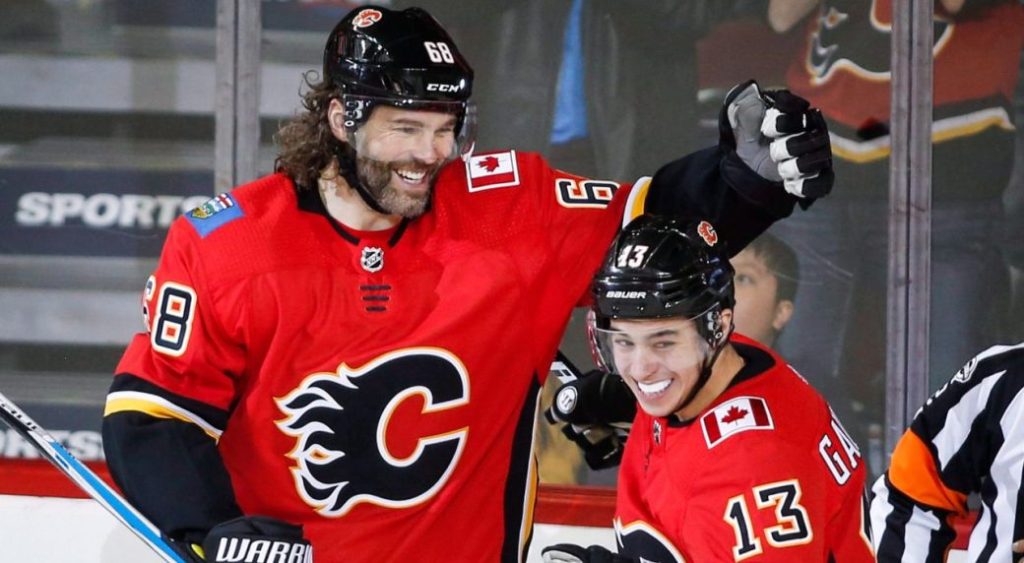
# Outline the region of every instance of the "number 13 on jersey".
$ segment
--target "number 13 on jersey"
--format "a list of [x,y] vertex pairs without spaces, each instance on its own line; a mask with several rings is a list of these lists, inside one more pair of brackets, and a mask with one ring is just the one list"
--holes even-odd
[[[752,491],[755,502],[754,510],[774,510],[775,525],[765,527],[761,532],[768,544],[774,547],[783,548],[806,544],[814,538],[806,509],[800,503],[802,493],[798,479],[793,479],[753,487]],[[732,527],[737,541],[733,549],[734,560],[739,561],[763,553],[763,547],[744,494],[729,498],[723,518]]]

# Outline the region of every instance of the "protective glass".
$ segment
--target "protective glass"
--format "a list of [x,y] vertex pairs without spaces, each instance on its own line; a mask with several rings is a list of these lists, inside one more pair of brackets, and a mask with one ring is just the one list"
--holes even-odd
[[345,115],[345,126],[350,136],[353,136],[369,117],[374,107],[378,105],[386,105],[402,109],[437,112],[455,115],[457,118],[454,144],[449,159],[458,157],[469,158],[475,145],[477,116],[476,105],[472,102],[437,100],[426,100],[407,98],[391,98],[346,94],[342,96]]
[[637,321],[612,321],[612,328],[598,328],[592,318],[587,321],[592,350],[603,368],[619,375],[632,378],[658,372],[680,374],[692,369],[698,369],[711,352],[709,344],[699,335],[694,320],[681,317],[665,319],[656,319]]

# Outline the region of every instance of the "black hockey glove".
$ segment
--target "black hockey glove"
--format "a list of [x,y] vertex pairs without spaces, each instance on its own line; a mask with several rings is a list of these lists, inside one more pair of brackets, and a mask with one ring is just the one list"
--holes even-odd
[[261,516],[244,516],[227,521],[217,525],[208,533],[200,548],[193,543],[191,553],[197,561],[209,563],[224,563],[228,562],[247,563],[313,563],[312,545],[303,538],[302,527],[269,517]]
[[581,546],[572,544],[556,544],[542,549],[543,563],[638,563],[636,559],[631,558],[616,554],[601,546],[595,545],[585,548]]
[[636,412],[636,403],[633,394],[619,376],[599,370],[593,370],[559,387],[550,408],[545,411],[545,418],[552,424],[565,423],[561,432],[583,451],[585,462],[593,469],[604,469],[616,466],[620,463],[626,439]]
[[804,199],[813,199],[825,196],[831,191],[834,181],[831,150],[827,125],[819,110],[811,108],[808,101],[786,90],[761,92],[756,82],[752,80],[734,87],[727,95],[719,119],[720,145],[727,150],[734,150],[739,159],[760,176],[771,181],[782,182],[787,192]]

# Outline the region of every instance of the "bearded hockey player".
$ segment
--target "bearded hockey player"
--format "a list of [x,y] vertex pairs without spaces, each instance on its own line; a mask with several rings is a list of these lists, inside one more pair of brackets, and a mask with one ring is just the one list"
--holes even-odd
[[844,430],[824,399],[774,352],[752,340],[733,333],[734,274],[721,240],[709,221],[683,221],[645,215],[631,222],[617,237],[591,287],[594,303],[590,329],[591,343],[607,372],[621,377],[633,393],[639,406],[621,461],[614,523],[618,555],[598,546],[555,545],[543,550],[546,562],[714,562],[751,560],[785,562],[874,562],[865,510],[865,466],[857,447]]
[[473,155],[472,71],[446,31],[424,10],[363,6],[341,19],[326,41],[322,81],[311,85],[301,115],[281,129],[277,172],[221,195],[175,222],[170,231],[158,266],[144,288],[147,332],[135,336],[118,367],[106,404],[104,439],[111,472],[128,497],[171,538],[207,561],[292,561],[267,552],[305,557],[311,545],[317,561],[521,561],[529,545],[536,478],[531,451],[538,392],[573,307],[580,302],[608,244],[624,220],[649,209],[673,215],[700,213],[719,220],[728,243],[739,249],[774,221],[829,191],[833,180],[825,123],[797,97],[761,94],[753,82],[736,89],[724,113],[722,144],[689,156],[634,184],[589,179],[551,168],[539,155],[509,151]]

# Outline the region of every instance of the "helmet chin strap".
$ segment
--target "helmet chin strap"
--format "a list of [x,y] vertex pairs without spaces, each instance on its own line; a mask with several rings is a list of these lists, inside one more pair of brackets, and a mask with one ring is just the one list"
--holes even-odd
[[366,188],[358,177],[356,153],[355,149],[348,143],[340,143],[340,148],[335,151],[335,155],[338,160],[339,172],[349,185],[354,188],[363,201],[375,212],[385,215],[392,215],[382,207]]
[[710,356],[706,356],[697,381],[685,399],[674,412],[677,412],[685,408],[694,400],[701,389],[705,386],[711,375],[713,366],[731,335],[734,327],[730,325],[729,331],[723,336],[718,345]]

